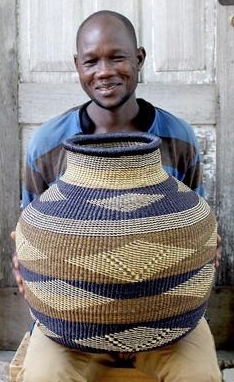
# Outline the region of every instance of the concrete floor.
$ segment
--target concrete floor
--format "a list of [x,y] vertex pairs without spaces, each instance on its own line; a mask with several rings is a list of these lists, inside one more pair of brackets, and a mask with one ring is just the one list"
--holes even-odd
[[0,351],[0,382],[9,382],[9,366],[10,362],[14,355],[14,352],[12,351]]

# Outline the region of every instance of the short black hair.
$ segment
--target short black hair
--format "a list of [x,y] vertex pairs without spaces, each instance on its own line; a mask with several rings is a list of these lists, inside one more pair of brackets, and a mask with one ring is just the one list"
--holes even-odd
[[117,19],[120,20],[128,32],[130,37],[131,38],[134,45],[134,48],[137,49],[137,40],[134,26],[128,18],[121,14],[113,11],[107,10],[101,10],[92,14],[85,19],[81,24],[78,29],[76,36],[76,45],[78,50],[78,42],[83,28],[86,24],[89,21],[95,18],[104,15],[102,16],[106,16],[108,15]]

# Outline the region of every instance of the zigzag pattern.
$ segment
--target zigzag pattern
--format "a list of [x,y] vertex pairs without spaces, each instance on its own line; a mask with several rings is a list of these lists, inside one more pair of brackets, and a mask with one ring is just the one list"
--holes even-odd
[[72,257],[66,262],[81,267],[87,270],[93,271],[97,269],[99,273],[105,276],[110,275],[121,282],[133,282],[142,281],[151,277],[155,277],[162,274],[164,269],[167,269],[177,263],[179,263],[195,253],[194,249],[189,249],[151,243],[143,240],[138,240],[107,252],[99,252],[94,258],[89,256]]
[[170,343],[186,334],[191,328],[170,328],[156,329],[144,327],[139,327],[135,328],[118,333],[111,334],[104,337],[95,337],[84,339],[74,340],[76,346],[81,346],[85,348],[96,349],[104,349],[109,351],[126,352],[130,352],[145,351],[154,348],[163,346],[165,344]]

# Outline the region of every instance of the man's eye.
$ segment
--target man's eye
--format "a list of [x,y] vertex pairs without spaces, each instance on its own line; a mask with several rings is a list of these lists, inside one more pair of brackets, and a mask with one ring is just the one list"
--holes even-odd
[[123,56],[117,55],[119,56],[114,56],[112,59],[115,61],[123,61],[125,57]]
[[95,65],[95,63],[98,61],[95,59],[89,59],[91,60],[87,60],[84,62],[84,66],[89,67]]

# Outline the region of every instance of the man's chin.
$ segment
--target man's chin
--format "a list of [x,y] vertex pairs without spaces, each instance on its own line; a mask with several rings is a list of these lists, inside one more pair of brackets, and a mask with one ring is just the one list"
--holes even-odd
[[113,111],[117,109],[126,103],[129,98],[130,97],[125,97],[123,98],[117,102],[104,102],[96,99],[92,99],[93,102],[98,106],[106,110]]

